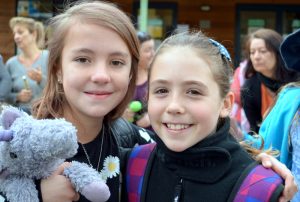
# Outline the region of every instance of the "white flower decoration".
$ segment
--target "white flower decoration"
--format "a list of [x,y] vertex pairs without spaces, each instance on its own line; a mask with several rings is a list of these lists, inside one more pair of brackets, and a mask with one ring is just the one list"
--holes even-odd
[[117,176],[120,172],[120,161],[118,157],[110,156],[109,156],[105,158],[104,163],[104,167],[102,171],[102,176],[108,178],[112,178]]

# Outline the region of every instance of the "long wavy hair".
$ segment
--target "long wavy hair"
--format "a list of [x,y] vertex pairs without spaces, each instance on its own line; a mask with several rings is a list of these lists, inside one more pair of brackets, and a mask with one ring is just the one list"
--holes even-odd
[[136,31],[131,21],[128,16],[113,4],[98,1],[90,2],[92,1],[76,3],[68,8],[62,13],[52,18],[49,25],[51,33],[51,36],[48,42],[49,57],[48,64],[48,77],[47,82],[40,100],[35,103],[32,110],[32,114],[38,118],[48,118],[61,117],[63,113],[63,105],[68,104],[64,94],[62,86],[58,81],[57,73],[61,68],[61,57],[64,44],[67,33],[71,26],[73,26],[75,22],[79,22],[107,27],[115,31],[124,41],[128,47],[132,57],[132,64],[130,72],[130,77],[131,77],[127,93],[121,103],[114,109],[106,115],[106,120],[111,121],[120,117],[130,101],[134,93],[138,61],[139,61],[139,43],[136,35]]

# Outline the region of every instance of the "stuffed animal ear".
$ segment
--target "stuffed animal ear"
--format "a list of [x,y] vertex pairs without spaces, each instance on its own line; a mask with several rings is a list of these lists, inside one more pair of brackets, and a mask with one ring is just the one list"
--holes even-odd
[[15,120],[20,117],[23,116],[24,112],[21,111],[17,108],[10,106],[6,106],[8,107],[4,107],[4,108],[1,115],[2,127],[3,125],[4,129],[9,129]]

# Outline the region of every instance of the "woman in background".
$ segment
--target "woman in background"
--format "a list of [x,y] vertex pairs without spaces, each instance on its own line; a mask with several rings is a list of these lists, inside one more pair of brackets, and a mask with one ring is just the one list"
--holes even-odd
[[250,131],[258,132],[262,120],[265,114],[273,103],[278,90],[282,86],[290,82],[296,81],[299,77],[299,73],[285,68],[284,63],[280,55],[279,48],[283,40],[282,36],[274,30],[262,28],[252,33],[249,37],[247,46],[248,54],[248,61],[246,69],[246,80],[243,86],[241,93],[242,102],[245,113],[250,125]]
[[42,23],[30,18],[22,17],[14,17],[10,20],[9,24],[14,36],[14,40],[16,44],[20,51],[20,54],[14,56],[7,61],[6,67],[11,77],[12,83],[12,89],[8,96],[8,102],[14,105],[19,107],[28,112],[30,112],[31,108],[31,104],[33,100],[40,97],[42,91],[45,85],[46,79],[47,69],[48,55],[48,51],[42,50],[44,43],[44,28]]

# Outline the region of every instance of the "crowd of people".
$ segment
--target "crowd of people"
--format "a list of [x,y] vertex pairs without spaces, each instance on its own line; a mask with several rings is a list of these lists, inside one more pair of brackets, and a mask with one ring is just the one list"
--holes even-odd
[[[64,118],[76,127],[79,147],[77,154],[70,161],[74,160],[87,163],[99,172],[105,171],[111,195],[108,201],[181,201],[233,201],[242,179],[253,166],[261,163],[262,167],[273,169],[272,174],[282,176],[283,182],[275,185],[263,201],[300,201],[297,185],[300,181],[300,166],[298,162],[299,138],[299,71],[300,59],[297,55],[300,45],[300,30],[284,39],[276,31],[269,29],[260,29],[250,34],[246,46],[246,59],[235,73],[230,55],[222,44],[197,30],[172,35],[163,41],[155,52],[154,40],[150,34],[136,30],[129,17],[112,3],[83,1],[69,6],[61,13],[51,18],[48,25],[52,33],[45,47],[44,40],[45,36],[43,24],[33,19],[24,17],[14,17],[9,22],[18,50],[17,54],[4,63],[0,56],[0,105],[16,105],[37,119],[49,119]],[[65,161],[48,179],[36,180],[39,199],[44,202],[89,201],[74,189],[71,183],[62,173],[69,164]],[[149,158],[143,157],[146,163],[145,173],[140,172],[140,167],[132,168],[131,158],[136,149],[146,147],[137,145],[153,145]],[[132,175],[141,175],[144,179],[137,189],[131,189],[129,180]],[[141,109],[132,112],[130,103],[135,101],[141,102]],[[258,149],[254,145],[262,139],[266,141]],[[263,185],[260,194],[266,196],[265,191],[269,185]],[[239,139],[235,139],[237,130],[243,136]],[[232,130],[233,123],[237,126],[236,130]],[[278,154],[278,161],[272,154]],[[0,193],[5,198],[6,193]]]

